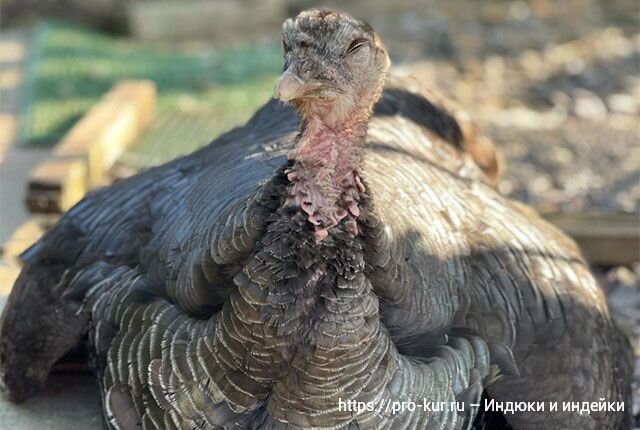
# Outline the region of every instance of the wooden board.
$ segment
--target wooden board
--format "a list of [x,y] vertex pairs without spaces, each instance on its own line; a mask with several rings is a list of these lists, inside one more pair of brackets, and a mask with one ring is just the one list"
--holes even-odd
[[89,189],[87,163],[82,159],[77,159],[52,158],[41,163],[32,173],[28,185],[26,204],[31,213],[61,213],[66,211],[81,199]]
[[23,252],[41,237],[54,220],[50,220],[42,217],[32,217],[16,229],[11,236],[0,248],[0,298],[8,295],[20,272],[22,267],[19,255]]
[[67,133],[54,149],[51,158],[40,165],[33,171],[28,185],[27,206],[31,212],[41,213],[64,212],[84,196],[89,189],[107,183],[107,170],[112,167],[128,146],[151,121],[155,107],[156,93],[154,84],[149,81],[140,80],[136,81],[122,81],[117,84]]
[[543,215],[546,219],[561,229],[575,240],[581,248],[586,259],[593,265],[609,266],[628,265],[640,261],[640,217],[635,214],[603,214],[597,213],[575,214],[549,213]]
[[40,238],[44,233],[46,229],[46,223],[41,219],[36,217],[32,217],[16,229],[8,240],[2,245],[1,252],[3,260],[10,260],[17,259],[19,255]]
[[4,260],[0,260],[0,299],[6,296],[8,296],[21,270],[21,266],[15,262],[10,260],[6,261]]
[[62,158],[74,158],[85,159],[88,164],[88,176],[89,186],[100,185],[105,176],[106,171],[110,168],[143,128],[149,124],[154,111],[156,94],[154,84],[149,81],[122,81],[115,85],[65,136],[54,150],[54,156]]

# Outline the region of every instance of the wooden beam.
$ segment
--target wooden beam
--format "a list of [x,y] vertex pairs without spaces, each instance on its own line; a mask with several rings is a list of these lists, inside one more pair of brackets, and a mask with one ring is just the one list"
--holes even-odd
[[26,204],[29,211],[33,213],[61,213],[66,211],[81,199],[89,189],[87,163],[80,159],[66,159],[52,158],[38,165],[31,175],[28,185]]
[[21,225],[13,232],[11,236],[1,247],[2,259],[7,260],[18,259],[19,255],[40,238],[46,230],[45,223],[41,218],[33,217]]
[[79,120],[54,148],[51,159],[46,161],[35,169],[29,181],[27,203],[29,210],[33,212],[61,212],[67,210],[80,199],[90,188],[105,184],[108,169],[112,167],[128,146],[151,121],[155,107],[156,93],[154,84],[149,81],[121,81],[112,88],[84,117]]
[[0,260],[0,303],[3,302],[2,298],[9,295],[14,284],[21,270],[21,266],[14,261],[8,260],[9,261]]
[[101,185],[107,170],[111,167],[144,127],[148,125],[152,117],[155,104],[155,85],[149,81],[122,81],[115,85],[63,138],[54,150],[54,156],[62,158],[73,158],[86,159],[88,164],[89,186]]
[[52,221],[44,217],[32,217],[16,229],[8,240],[0,246],[0,301],[10,293],[11,289],[21,270],[22,266],[19,256],[42,236]]
[[562,213],[548,213],[543,215],[547,220],[561,229],[575,240],[582,250],[585,257],[591,264],[604,266],[627,265],[640,261],[640,217],[635,214],[617,213],[613,214],[595,213],[568,214]]

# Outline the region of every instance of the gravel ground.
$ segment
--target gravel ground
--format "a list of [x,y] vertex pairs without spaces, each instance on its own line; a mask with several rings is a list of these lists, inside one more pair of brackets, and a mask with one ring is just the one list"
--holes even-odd
[[640,103],[640,79],[635,72],[640,65],[640,36],[626,36],[621,30],[611,28],[573,41],[547,48],[542,52],[526,51],[517,56],[492,56],[482,61],[472,61],[462,70],[444,62],[426,62],[411,66],[411,73],[450,94],[478,121],[503,152],[507,160],[507,169],[504,181],[500,185],[501,191],[544,210],[570,212],[640,212],[640,147],[638,143]]

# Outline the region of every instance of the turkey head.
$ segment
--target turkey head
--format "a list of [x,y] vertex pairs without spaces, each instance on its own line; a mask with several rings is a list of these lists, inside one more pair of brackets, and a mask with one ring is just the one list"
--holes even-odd
[[293,184],[290,204],[301,207],[315,227],[315,237],[322,241],[329,233],[329,229],[344,220],[350,232],[356,236],[360,196],[365,190],[358,172],[369,119],[374,104],[380,96],[390,62],[387,54],[378,36],[369,25],[337,12],[322,10],[309,10],[283,24],[282,39],[284,54],[284,71],[276,83],[275,97],[290,104],[300,116],[301,128],[296,147],[288,156],[295,162],[287,177]]

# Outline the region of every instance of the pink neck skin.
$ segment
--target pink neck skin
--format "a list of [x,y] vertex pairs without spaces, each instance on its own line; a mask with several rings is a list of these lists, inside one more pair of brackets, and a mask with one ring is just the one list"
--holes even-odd
[[294,166],[287,172],[289,181],[292,183],[288,203],[302,208],[315,228],[314,236],[319,240],[323,240],[329,234],[328,230],[347,217],[346,225],[350,233],[355,236],[358,232],[356,219],[360,213],[359,204],[360,196],[365,190],[360,179],[358,170],[362,161],[362,152],[367,131],[367,119],[357,115],[349,115],[348,119],[334,122],[330,128],[320,116],[304,120],[297,146],[289,153],[289,158],[295,160]]

